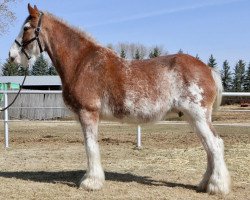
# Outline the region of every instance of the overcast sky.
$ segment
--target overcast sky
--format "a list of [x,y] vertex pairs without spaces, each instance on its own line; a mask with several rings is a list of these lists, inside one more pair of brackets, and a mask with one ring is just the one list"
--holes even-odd
[[128,42],[141,43],[147,46],[158,45],[163,45],[165,49],[170,53],[176,53],[180,48],[186,53],[193,55],[198,54],[201,59],[206,63],[211,53],[216,58],[220,68],[223,61],[227,59],[232,67],[240,58],[250,63],[250,0],[156,0],[87,0],[74,0],[70,1],[66,0],[55,0],[51,1],[47,0],[22,0],[10,6],[16,13],[17,19],[11,27],[9,33],[0,37],[0,62],[3,63],[7,57],[9,48],[17,35],[24,20],[28,16],[27,5],[29,3],[37,5],[40,10],[48,11],[62,18],[70,24],[81,28],[88,32],[98,41],[104,45],[109,43],[116,44],[120,42]]

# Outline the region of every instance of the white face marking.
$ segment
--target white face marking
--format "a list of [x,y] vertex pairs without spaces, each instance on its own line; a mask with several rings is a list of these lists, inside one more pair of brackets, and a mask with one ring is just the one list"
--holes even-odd
[[[23,65],[21,66],[27,67],[29,63],[29,61],[23,52],[21,52],[21,48],[14,42],[11,47],[9,52],[9,56],[13,59],[14,59],[13,61],[18,64]],[[28,54],[30,56],[33,58],[35,58],[39,56],[40,52],[39,48],[36,41],[34,41],[26,47],[25,46],[25,50]],[[30,28],[31,26],[29,22],[26,22],[22,27],[19,34],[18,35],[16,39],[21,45],[23,41],[22,40],[24,32],[24,29],[25,27]]]

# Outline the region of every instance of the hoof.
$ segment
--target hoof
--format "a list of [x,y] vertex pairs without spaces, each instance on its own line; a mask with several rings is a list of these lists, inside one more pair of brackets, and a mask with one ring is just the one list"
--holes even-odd
[[207,190],[208,182],[207,178],[206,180],[202,180],[199,184],[197,190],[199,192],[206,192]]
[[229,194],[229,193],[231,189],[231,178],[229,173],[224,162],[223,161],[219,167],[213,169],[213,173],[210,175],[209,171],[206,171],[203,178],[198,187],[198,191],[206,192],[210,194],[216,194],[225,196],[225,195]]
[[229,194],[231,187],[231,183],[230,176],[228,175],[223,178],[225,179],[219,179],[212,176],[209,180],[202,180],[198,187],[198,191],[205,192],[206,192],[213,195],[215,194],[219,194],[224,196],[228,194]]
[[218,184],[212,183],[210,182],[207,186],[207,193],[212,194],[220,194],[224,196],[228,194],[229,194],[230,190],[230,185],[226,183],[222,183]]
[[84,176],[81,180],[79,184],[79,188],[84,188],[86,190],[91,190],[89,191],[96,190],[100,190],[103,186],[105,181],[104,178],[102,179],[94,177],[86,177]]

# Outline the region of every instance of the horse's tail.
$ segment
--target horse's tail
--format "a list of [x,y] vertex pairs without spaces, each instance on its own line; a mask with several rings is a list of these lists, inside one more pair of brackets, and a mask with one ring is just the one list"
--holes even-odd
[[219,71],[216,70],[218,69],[212,68],[212,71],[211,69],[212,76],[215,82],[216,88],[216,93],[217,91],[216,98],[216,99],[213,105],[213,109],[214,111],[218,110],[219,106],[221,105],[222,97],[223,88],[222,83],[221,77]]

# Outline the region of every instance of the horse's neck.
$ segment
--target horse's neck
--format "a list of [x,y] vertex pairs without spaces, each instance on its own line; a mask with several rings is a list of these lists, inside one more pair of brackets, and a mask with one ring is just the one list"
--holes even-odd
[[82,34],[73,29],[56,19],[48,15],[46,23],[46,39],[45,43],[47,52],[49,55],[61,78],[63,83],[70,82],[74,75],[77,67],[80,61],[82,61],[87,54],[92,53],[89,51],[94,51],[96,45],[86,36],[86,37]]

